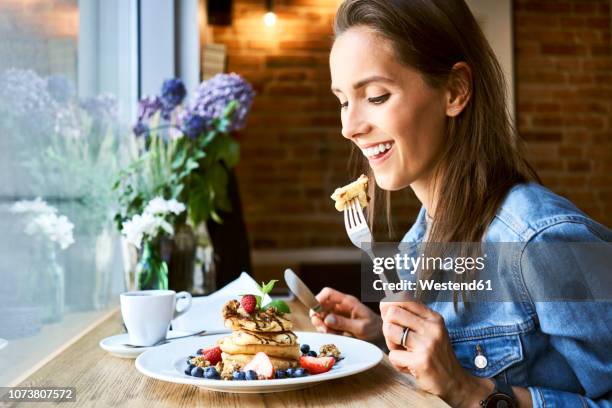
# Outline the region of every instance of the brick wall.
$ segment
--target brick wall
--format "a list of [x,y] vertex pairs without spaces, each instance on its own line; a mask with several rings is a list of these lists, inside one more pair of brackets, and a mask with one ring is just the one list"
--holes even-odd
[[612,64],[610,0],[590,1],[581,0],[567,1],[536,1],[516,0],[514,5],[515,17],[515,46],[517,93],[518,129],[528,142],[529,157],[548,187],[567,197],[591,216],[608,226],[612,226]]
[[[329,90],[328,50],[331,44],[331,25],[338,0],[279,0],[275,2],[278,19],[276,26],[268,28],[263,25],[264,1],[235,0],[232,27],[214,27],[213,40],[228,46],[228,69],[244,75],[255,87],[257,94],[247,128],[241,134],[242,160],[237,169],[247,222],[253,247],[257,249],[335,246],[350,246],[344,231],[342,215],[334,210],[329,196],[334,188],[348,181],[347,163],[350,150],[349,144],[341,137],[338,102]],[[530,1],[518,0],[514,2],[518,128],[528,141],[530,159],[542,176],[546,185],[569,198],[599,221],[612,226],[612,59],[610,49],[610,1]],[[394,206],[398,236],[408,228],[420,205],[409,190],[394,195]]]

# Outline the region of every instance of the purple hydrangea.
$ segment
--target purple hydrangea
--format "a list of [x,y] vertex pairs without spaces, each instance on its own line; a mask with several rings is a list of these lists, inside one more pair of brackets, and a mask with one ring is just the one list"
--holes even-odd
[[61,104],[66,104],[74,96],[75,92],[75,87],[72,81],[69,80],[66,76],[62,75],[52,75],[47,78],[46,86],[49,93],[54,100]]
[[104,122],[115,122],[118,118],[118,110],[117,99],[111,94],[106,93],[93,97],[83,99],[80,103],[81,108],[90,114],[95,119]]
[[192,139],[196,139],[200,134],[206,130],[207,124],[206,119],[201,116],[197,114],[191,113],[187,113],[184,117],[182,121],[182,129],[183,133]]
[[254,95],[254,92],[250,84],[237,74],[231,73],[229,74],[218,74],[208,80],[201,83],[195,92],[194,98],[189,106],[189,110],[191,114],[201,116],[208,123],[215,118],[221,116],[228,104],[233,100],[237,101],[238,105],[230,121],[229,131],[239,130],[244,127],[247,115],[251,106]]
[[57,109],[57,104],[48,92],[46,81],[32,70],[14,69],[7,69],[0,77],[0,102],[4,102],[5,108],[9,110],[11,114],[18,115],[27,115],[39,118],[45,117],[50,119],[54,117]]
[[149,128],[148,125],[144,124],[143,122],[139,121],[133,126],[132,130],[135,136],[141,136],[149,132]]
[[145,121],[149,119],[158,111],[162,108],[162,103],[161,99],[157,96],[146,96],[139,101],[138,116],[138,121]]
[[182,102],[186,95],[186,89],[184,84],[181,79],[176,78],[174,79],[169,79],[164,81],[162,86],[161,95],[161,102],[163,106],[162,115],[164,119],[169,119],[171,112]]

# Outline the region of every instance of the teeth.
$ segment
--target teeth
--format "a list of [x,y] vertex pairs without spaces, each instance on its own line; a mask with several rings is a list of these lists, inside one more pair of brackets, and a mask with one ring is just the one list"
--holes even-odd
[[371,157],[386,151],[387,150],[391,148],[392,144],[390,143],[379,143],[381,144],[372,147],[368,147],[368,148],[362,150],[363,154],[367,157]]

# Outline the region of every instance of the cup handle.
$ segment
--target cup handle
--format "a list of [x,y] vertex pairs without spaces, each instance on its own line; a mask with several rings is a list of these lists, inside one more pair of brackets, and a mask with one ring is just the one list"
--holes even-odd
[[173,319],[174,319],[182,315],[189,310],[192,304],[192,297],[190,293],[183,291],[176,294],[176,306],[178,306],[178,300],[181,299],[185,299],[187,300],[187,304],[179,310],[177,307],[175,310],[174,315]]

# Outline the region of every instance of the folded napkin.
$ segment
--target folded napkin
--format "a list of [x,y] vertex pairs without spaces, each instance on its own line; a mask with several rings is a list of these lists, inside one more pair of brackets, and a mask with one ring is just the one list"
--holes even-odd
[[[221,330],[226,329],[221,314],[221,309],[226,302],[232,299],[239,299],[241,294],[246,294],[250,293],[255,294],[259,293],[257,282],[247,272],[243,272],[238,278],[217,291],[207,296],[197,297],[193,298],[191,307],[186,313],[172,321],[172,326],[173,330],[177,330],[191,332],[196,332],[202,330]],[[266,294],[262,300],[262,304],[268,303],[272,299]]]

